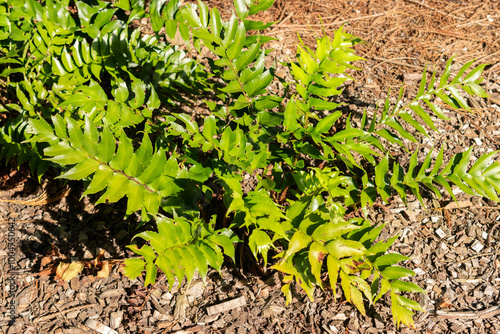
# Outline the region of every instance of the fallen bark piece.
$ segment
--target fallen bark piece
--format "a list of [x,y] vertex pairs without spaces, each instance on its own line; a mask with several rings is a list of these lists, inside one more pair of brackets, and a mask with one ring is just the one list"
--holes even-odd
[[244,296],[240,296],[240,297],[234,299],[228,300],[218,304],[208,307],[207,306],[207,311],[208,315],[213,315],[215,314],[224,312],[246,305],[246,300]]
[[118,332],[107,326],[93,319],[88,319],[84,325],[102,334],[118,334]]
[[123,311],[118,311],[116,312],[112,312],[110,315],[110,327],[113,329],[117,329],[120,325],[123,319]]

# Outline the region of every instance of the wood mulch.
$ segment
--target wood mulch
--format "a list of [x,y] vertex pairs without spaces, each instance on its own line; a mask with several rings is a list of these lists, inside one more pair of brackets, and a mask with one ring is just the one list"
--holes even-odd
[[[39,186],[23,168],[19,171],[9,167],[0,170],[0,282],[2,297],[0,308],[0,333],[360,333],[396,333],[387,299],[383,299],[363,316],[343,300],[334,302],[330,291],[318,291],[313,303],[298,289],[291,305],[286,306],[280,290],[280,276],[273,271],[259,276],[228,262],[221,274],[210,273],[207,280],[195,279],[188,288],[183,281],[170,290],[162,276],[153,287],[144,288],[141,279],[129,280],[120,273],[121,260],[129,254],[125,247],[136,233],[135,226],[138,216],[123,220],[125,202],[120,202],[113,206],[92,206],[93,197],[80,200],[81,185],[71,183],[67,186],[53,182]],[[346,84],[342,97],[349,103],[345,111],[357,116],[365,109],[373,115],[390,88],[392,100],[402,84],[407,90],[408,97],[415,93],[423,68],[442,71],[447,60],[455,54],[454,70],[471,59],[490,64],[485,71],[484,87],[490,98],[468,100],[475,113],[448,113],[453,120],[438,124],[443,131],[421,141],[411,149],[421,152],[421,160],[430,148],[445,148],[446,158],[473,145],[475,157],[500,147],[500,5],[498,1],[420,0],[348,0],[331,1],[309,0],[276,0],[275,5],[260,16],[261,20],[278,22],[265,33],[278,38],[271,44],[279,61],[293,55],[298,33],[307,45],[314,46],[314,36],[320,36],[323,30],[330,35],[343,24],[346,31],[367,41],[357,46],[357,52],[367,60],[357,64],[364,71],[351,73],[357,81]],[[386,206],[379,205],[369,210],[368,219],[390,222],[382,234],[383,238],[401,235],[393,249],[411,258],[404,265],[417,273],[412,280],[427,291],[426,295],[416,296],[427,311],[416,315],[416,331],[402,327],[401,333],[499,333],[500,205],[457,192],[458,204],[445,197],[439,201],[427,193],[424,200],[425,208],[411,196],[408,208],[396,199]],[[55,273],[43,269],[59,262],[101,263],[105,261],[112,265],[107,277],[99,278],[97,269],[89,266],[79,275],[67,282],[55,279]],[[217,6],[223,15],[231,15],[231,0],[213,0],[208,2],[210,7]],[[407,153],[401,152],[402,163],[407,160]],[[11,325],[11,310],[15,317]]]

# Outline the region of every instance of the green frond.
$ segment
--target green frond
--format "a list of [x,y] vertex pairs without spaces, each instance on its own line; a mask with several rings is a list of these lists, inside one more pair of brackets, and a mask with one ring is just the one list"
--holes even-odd
[[125,260],[125,272],[127,276],[134,278],[146,272],[145,286],[155,283],[156,279],[157,267],[166,275],[170,289],[174,284],[176,278],[179,283],[186,277],[189,285],[197,271],[204,281],[210,266],[220,272],[224,259],[223,254],[234,257],[234,248],[233,243],[240,241],[233,233],[227,230],[214,231],[213,226],[213,220],[208,224],[199,219],[190,221],[180,215],[172,219],[162,216],[156,216],[156,222],[159,232],[148,231],[137,234],[134,238],[139,237],[149,243],[140,248],[134,245],[128,247],[135,253],[142,256],[144,260],[130,259]]

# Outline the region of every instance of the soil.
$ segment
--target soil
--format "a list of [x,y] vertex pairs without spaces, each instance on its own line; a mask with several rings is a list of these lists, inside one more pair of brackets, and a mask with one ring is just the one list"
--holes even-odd
[[[394,333],[398,331],[392,321],[389,301],[385,299],[370,307],[366,318],[343,299],[334,302],[331,291],[317,291],[314,303],[302,292],[296,289],[292,304],[285,306],[278,273],[270,271],[258,275],[228,261],[220,274],[212,271],[206,281],[196,278],[188,288],[183,281],[170,289],[162,276],[153,287],[144,288],[142,279],[128,280],[120,271],[122,259],[130,255],[126,247],[138,231],[135,227],[139,217],[132,216],[124,220],[125,204],[122,200],[113,206],[93,206],[93,198],[81,198],[82,185],[52,182],[39,185],[24,168],[17,170],[10,165],[0,171],[0,245],[2,300],[0,308],[0,332],[5,333],[340,333]],[[441,72],[448,59],[455,55],[454,71],[471,59],[489,64],[484,72],[484,89],[490,94],[489,98],[468,100],[474,113],[450,112],[451,121],[441,122],[437,127],[444,130],[430,138],[420,138],[420,143],[411,149],[420,151],[422,160],[429,149],[445,147],[445,162],[452,155],[474,145],[473,153],[475,157],[500,148],[500,5],[499,1],[461,0],[350,0],[329,1],[309,0],[276,0],[274,6],[258,18],[263,21],[277,21],[265,34],[278,38],[271,45],[278,60],[294,55],[299,33],[305,45],[314,46],[314,38],[321,36],[323,31],[330,36],[343,24],[346,31],[367,41],[355,48],[365,60],[356,64],[364,71],[351,73],[355,80],[345,85],[342,97],[348,104],[346,111],[357,117],[366,109],[372,116],[389,91],[392,102],[400,87],[404,85],[407,97],[415,93],[424,67]],[[414,198],[409,198],[408,208],[395,198],[388,206],[380,204],[368,210],[368,219],[389,222],[381,237],[401,236],[392,249],[412,258],[403,264],[417,273],[411,280],[428,291],[426,295],[416,296],[427,312],[416,314],[416,329],[400,328],[401,333],[500,333],[499,275],[500,259],[500,204],[457,192],[458,203],[446,197],[438,200],[429,193],[424,198],[425,208]],[[81,261],[85,267],[82,273],[67,282],[55,279],[57,263]],[[229,0],[206,1],[210,7],[217,6],[225,16],[230,15],[232,6]],[[10,309],[17,315],[11,324]],[[403,164],[408,153],[400,152]]]

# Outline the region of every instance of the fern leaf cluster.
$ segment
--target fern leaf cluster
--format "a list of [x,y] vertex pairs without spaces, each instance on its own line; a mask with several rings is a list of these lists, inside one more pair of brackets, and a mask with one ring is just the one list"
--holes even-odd
[[377,191],[385,202],[391,193],[391,188],[396,191],[406,203],[406,195],[409,190],[423,203],[419,186],[423,185],[434,192],[439,199],[442,195],[436,185],[442,186],[451,197],[456,200],[451,184],[455,185],[463,192],[470,195],[479,195],[497,201],[500,188],[499,177],[500,163],[493,160],[499,151],[492,152],[484,155],[468,168],[471,161],[472,146],[466,152],[455,154],[443,168],[443,149],[440,150],[431,170],[432,151],[429,152],[421,166],[417,167],[418,151],[412,154],[406,174],[397,162],[393,163],[390,178],[389,155],[385,156],[375,170]]
[[63,119],[60,115],[52,116],[52,126],[43,119],[34,119],[30,121],[31,131],[34,135],[27,142],[46,142],[51,145],[44,150],[47,159],[59,165],[71,167],[59,177],[69,179],[78,180],[90,177],[91,181],[84,194],[91,194],[104,191],[96,203],[115,202],[127,195],[127,212],[131,213],[141,209],[146,213],[157,214],[161,199],[176,195],[181,189],[175,184],[183,175],[188,176],[188,171],[179,167],[177,160],[173,157],[167,160],[165,150],[161,148],[154,149],[147,133],[144,134],[140,147],[135,150],[130,140],[122,130],[117,139],[109,128],[104,123],[99,130],[86,116],[84,124],[80,124],[76,121],[70,118]]
[[196,271],[205,280],[209,266],[220,272],[224,259],[225,254],[234,260],[234,250],[233,243],[239,241],[237,236],[230,230],[224,229],[214,230],[215,220],[207,223],[198,219],[190,221],[183,217],[174,215],[174,219],[158,216],[156,221],[158,232],[149,231],[140,233],[135,236],[148,241],[150,245],[145,245],[139,248],[134,244],[128,248],[143,258],[132,258],[126,260],[125,274],[132,279],[142,275],[142,271],[146,272],[145,284],[155,284],[158,267],[166,275],[170,289],[174,284],[176,278],[180,283],[185,276],[189,284],[192,280]]

